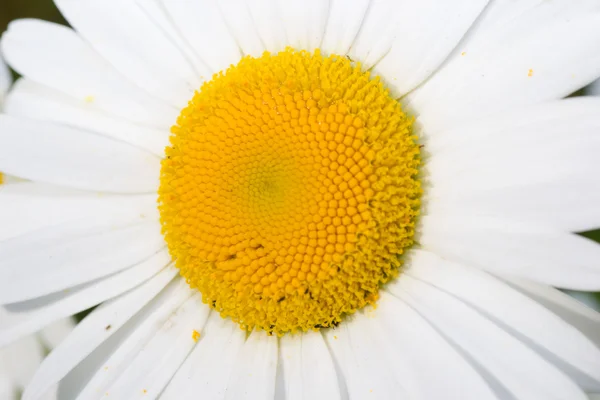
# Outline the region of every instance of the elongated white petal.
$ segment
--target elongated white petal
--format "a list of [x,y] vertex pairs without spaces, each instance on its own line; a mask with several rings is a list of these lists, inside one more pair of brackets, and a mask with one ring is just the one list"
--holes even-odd
[[159,129],[142,126],[119,119],[100,110],[55,90],[26,79],[21,79],[15,85],[7,98],[4,111],[10,115],[59,123],[93,132],[128,143],[152,153],[160,157],[164,156],[164,149],[169,143],[169,132],[165,129]]
[[530,279],[541,283],[578,290],[594,291],[600,289],[600,268],[597,262],[600,257],[600,246],[592,241],[579,236],[543,226],[515,222],[510,220],[466,215],[429,215],[422,218],[422,233],[419,240],[424,249],[429,250],[447,259],[494,272]]
[[0,115],[0,170],[26,179],[87,190],[127,193],[155,192],[158,186],[160,166],[160,159],[154,155],[128,144],[85,131],[51,123]]
[[295,1],[277,0],[278,9],[281,16],[286,33],[287,41],[288,45],[295,48],[312,51],[320,46],[323,38],[330,8],[330,0],[307,0],[300,2]]
[[446,196],[441,196],[432,197],[427,207],[427,213],[435,214],[476,215],[510,219],[539,224],[550,225],[563,231],[578,232],[596,229],[600,224],[600,210],[597,206],[600,202],[600,183],[592,176],[579,178],[577,177],[560,179],[531,185],[519,185],[501,188],[467,192],[455,192]]
[[97,217],[111,218],[116,214],[126,214],[134,216],[142,214],[147,215],[149,220],[158,220],[158,213],[156,207],[156,195],[104,195],[99,193],[67,189],[51,185],[29,182],[23,182],[16,185],[0,185],[0,237],[0,241],[12,238],[44,228],[59,225],[68,221]]
[[323,40],[321,46],[321,50],[327,54],[338,54],[343,55],[347,53],[352,45],[364,21],[371,0],[330,0],[330,7]]
[[12,67],[25,77],[73,97],[84,105],[102,110],[127,120],[145,125],[167,129],[175,122],[179,110],[152,97],[128,81],[121,75],[72,30],[60,25],[37,20],[18,20],[10,24],[8,30],[2,37],[1,45],[3,53]]
[[248,6],[244,0],[228,0],[217,2],[221,14],[230,32],[235,39],[240,49],[244,55],[259,57],[266,49],[264,44],[260,38]]
[[[83,400],[107,393],[117,398],[130,399],[143,395],[145,390],[151,389],[149,396],[156,396],[173,374],[173,363],[168,361],[170,356],[174,356],[181,362],[185,357],[194,343],[190,331],[186,341],[188,345],[180,348],[172,342],[170,347],[173,353],[169,352],[168,347],[161,347],[163,360],[159,355],[153,345],[160,345],[154,341],[160,339],[162,328],[176,322],[175,316],[179,314],[186,314],[186,309],[192,305],[184,303],[194,294],[181,278],[167,287],[135,315],[129,324],[122,327],[124,335],[116,345],[106,344],[110,349],[103,349],[103,353],[89,380],[78,394],[77,398]],[[147,360],[143,368],[147,376],[139,375],[140,371],[133,371],[129,368],[141,367],[139,363],[133,364],[138,356],[145,357],[145,352],[152,358]],[[137,387],[138,383],[152,384],[151,380],[141,381],[145,378],[150,380],[154,367],[154,387]],[[181,342],[183,337],[178,330],[179,326],[174,326],[174,332]],[[128,378],[128,387],[123,387],[119,380]],[[161,362],[164,362],[164,375],[160,374]],[[99,352],[101,347],[94,351]],[[117,390],[114,394],[111,389]]]
[[51,350],[58,346],[72,331],[76,324],[75,320],[71,317],[67,317],[56,321],[45,327],[38,333],[39,338],[46,348]]
[[[596,380],[600,389],[600,350],[576,329],[537,303],[484,272],[447,261],[431,253],[420,251],[414,251],[406,273],[413,277],[428,283],[454,296],[505,325],[508,331],[514,332]],[[596,327],[600,331],[600,322]]]
[[309,332],[293,335],[285,335],[280,340],[281,359],[283,364],[283,368],[285,387],[285,395],[287,400],[336,400],[341,398],[336,371],[329,351],[321,333],[310,331]]
[[589,83],[600,75],[600,55],[595,51],[600,45],[600,8],[594,0],[584,0],[574,3],[568,0],[558,0],[551,3],[538,1],[519,2],[499,1],[493,2],[486,12],[485,17],[461,44],[457,46],[452,56],[443,68],[406,100],[419,115],[419,120],[426,130],[436,130],[449,127],[473,117],[478,118],[527,105],[564,97]]
[[150,301],[172,280],[176,273],[176,269],[166,269],[154,278],[134,289],[112,300],[101,305],[76,326],[74,330],[43,362],[23,395],[23,399],[38,399],[42,396],[99,346],[116,332],[124,325],[145,305]]
[[596,136],[600,118],[596,110],[600,107],[600,98],[585,96],[543,102],[539,104],[534,104],[504,112],[476,118],[456,126],[423,132],[427,137],[426,147],[428,151],[437,156],[444,156],[453,151],[463,151],[472,152],[474,148],[481,146],[488,150],[498,146],[512,147],[519,143],[525,144],[533,150],[536,144],[542,144],[548,140],[559,140],[563,138],[571,138],[575,140]]
[[403,302],[383,290],[376,309],[371,313],[375,316],[368,321],[375,340],[382,345],[384,356],[387,357],[395,373],[395,377],[406,389],[411,399],[431,399],[444,398],[451,393],[454,397],[464,399],[495,399],[496,397],[483,378],[457,350],[414,310]]
[[[78,313],[119,295],[141,284],[155,275],[162,270],[172,261],[167,249],[164,249],[153,256],[130,268],[104,278],[63,291],[46,296],[23,302],[10,304],[0,308],[0,346],[10,342],[21,336],[35,332],[52,322]],[[175,274],[175,267],[171,266],[166,268]]]
[[433,155],[425,166],[433,186],[428,192],[428,213],[472,214],[505,217],[537,223],[546,223],[564,230],[577,231],[592,229],[600,226],[600,212],[596,206],[600,200],[600,184],[591,171],[595,171],[600,166],[595,155],[600,148],[597,132],[600,127],[600,118],[597,111],[600,106],[600,98],[581,97],[550,102],[488,117],[450,129],[429,133],[426,148]]
[[217,312],[212,312],[206,324],[205,329],[196,346],[177,372],[163,393],[160,399],[171,400],[177,400],[196,397],[211,399],[224,399],[227,390],[229,377],[234,368],[239,352],[244,344],[245,336],[243,331],[235,324],[228,320],[223,319]]
[[407,276],[403,276],[388,286],[388,290],[414,308],[441,332],[491,374],[507,390],[516,398],[539,399],[586,399],[585,395],[578,386],[551,364],[547,362],[533,351],[480,314],[452,296],[429,285]]
[[[375,64],[374,72],[384,78],[396,96],[403,95],[416,87],[433,73],[439,67],[470,27],[487,4],[489,0],[466,0],[447,2],[440,2],[436,0],[427,0],[417,1],[403,0],[390,2],[392,9],[383,17],[387,19],[379,28],[381,33],[376,37],[363,37],[359,35],[357,49],[361,47],[368,50],[367,65]],[[367,40],[373,40],[371,45]]]
[[201,81],[182,51],[177,47],[176,42],[145,9],[142,3],[134,0],[90,0],[83,2],[75,0],[55,0],[55,4],[69,22],[91,45],[97,52],[107,60],[129,80],[153,95],[178,107],[184,107],[192,96],[195,89],[199,88]]
[[2,108],[4,100],[4,96],[10,85],[12,81],[12,77],[8,68],[4,62],[2,55],[0,53],[0,108]]
[[285,23],[281,15],[278,4],[278,0],[247,0],[246,3],[249,9],[250,13],[258,34],[267,51],[276,52],[283,50],[289,45],[286,35]]
[[600,348],[600,329],[597,328],[600,324],[600,312],[597,311],[576,300],[572,297],[550,286],[519,278],[500,275],[499,277],[505,281],[513,287],[542,305],[576,328],[596,344],[596,347]]
[[[201,295],[197,293],[180,306],[159,329],[155,331],[156,321],[152,320],[152,324],[149,328],[152,332],[153,336],[130,361],[129,365],[125,371],[118,373],[116,381],[106,389],[111,397],[117,396],[126,399],[154,397],[159,395],[195,345],[195,341],[193,337],[195,331],[202,335],[202,330],[210,311],[209,307],[202,303]],[[126,353],[126,362],[132,355]],[[111,366],[115,365],[111,360],[107,361]],[[148,328],[148,321],[144,324]],[[114,368],[110,368],[114,374]],[[122,346],[119,351],[123,351]]]
[[[230,33],[218,8],[217,2],[209,1],[195,1],[163,0],[163,5],[179,30],[200,59],[215,73],[225,69],[232,64],[236,64],[241,57],[241,52],[234,38]],[[210,79],[210,76],[201,78]]]
[[0,242],[0,304],[14,303],[39,297],[62,290],[106,276],[133,266],[150,257],[164,247],[164,240],[160,233],[160,224],[156,222],[146,222],[126,219],[76,221],[44,229],[11,240]]
[[385,350],[381,343],[377,343],[371,333],[368,325],[371,323],[370,310],[358,312],[350,319],[339,325],[335,330],[329,329],[324,334],[337,366],[341,369],[349,398],[354,399],[368,398],[370,395],[374,398],[389,400],[401,398],[408,398],[408,393],[403,383],[396,378],[390,363],[384,355]]
[[44,349],[41,342],[38,339],[36,335],[32,335],[22,338],[8,346],[0,348],[0,376],[6,376],[13,382],[11,383],[21,389],[28,384],[44,357]]
[[233,400],[242,399],[252,400],[273,399],[275,390],[275,383],[278,355],[278,337],[271,335],[270,337],[266,332],[254,330],[250,335],[244,344],[238,355],[228,382],[225,399]]

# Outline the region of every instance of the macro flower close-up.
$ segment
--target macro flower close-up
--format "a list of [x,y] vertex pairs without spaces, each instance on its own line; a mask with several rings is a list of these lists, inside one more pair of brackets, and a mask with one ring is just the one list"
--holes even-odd
[[600,227],[600,95],[572,96],[600,77],[600,2],[596,0],[306,0],[53,0],[68,26],[36,19],[15,19],[1,36],[0,51],[17,78],[4,97],[0,125],[0,346],[8,345],[64,318],[90,311],[44,360],[24,390],[22,399],[250,399],[254,400],[341,399],[588,399],[600,392],[600,313],[564,292],[600,292],[600,244],[584,234]]

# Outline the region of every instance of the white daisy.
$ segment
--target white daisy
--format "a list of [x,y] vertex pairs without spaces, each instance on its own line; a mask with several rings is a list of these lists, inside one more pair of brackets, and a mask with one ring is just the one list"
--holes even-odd
[[600,390],[600,315],[553,288],[600,290],[599,246],[572,233],[600,226],[599,148],[600,98],[561,99],[600,76],[600,4],[595,0],[564,0],[350,1],[55,0],[74,30],[37,20],[14,21],[2,38],[2,49],[11,66],[24,76],[9,94],[0,123],[0,171],[33,181],[2,188],[0,205],[0,343],[7,343],[61,317],[100,304],[43,363],[23,397],[36,400],[57,386],[68,398],[259,399],[537,398],[582,399]]

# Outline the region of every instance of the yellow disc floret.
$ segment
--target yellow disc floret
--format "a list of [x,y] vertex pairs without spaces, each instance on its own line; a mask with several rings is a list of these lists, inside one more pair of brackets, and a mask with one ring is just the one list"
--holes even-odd
[[421,189],[417,175],[420,162],[419,149],[412,131],[412,121],[378,80],[345,57],[288,49],[275,55],[266,53],[260,58],[247,57],[203,85],[183,111],[172,129],[171,144],[162,165],[159,204],[164,236],[181,274],[192,287],[201,291],[204,302],[249,330],[259,328],[278,334],[337,325],[345,315],[376,301],[380,286],[398,275],[402,262],[399,256],[412,244],[416,217],[419,211]]

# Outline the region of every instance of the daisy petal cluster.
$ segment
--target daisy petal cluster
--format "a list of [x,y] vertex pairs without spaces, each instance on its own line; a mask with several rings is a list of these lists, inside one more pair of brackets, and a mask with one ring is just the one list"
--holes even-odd
[[596,0],[460,0],[454,1],[284,0],[54,0],[71,28],[33,19],[12,22],[0,41],[1,50],[12,68],[22,76],[8,93],[0,120],[0,171],[22,181],[0,187],[0,345],[8,344],[60,318],[97,306],[42,363],[24,392],[24,400],[38,400],[52,393],[76,399],[463,399],[584,399],[600,390],[600,315],[557,289],[600,291],[600,245],[575,233],[600,227],[599,151],[600,97],[565,98],[600,77],[600,3]]

